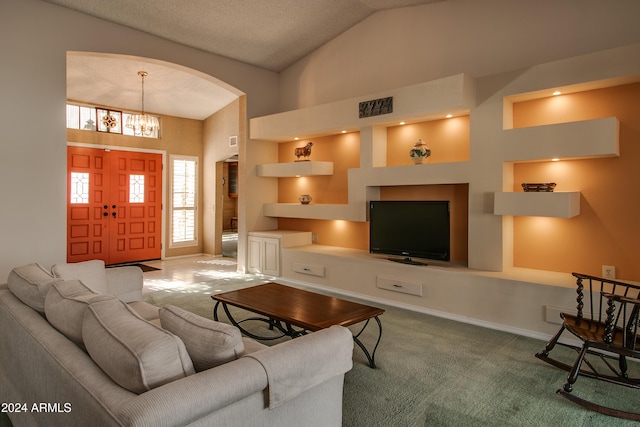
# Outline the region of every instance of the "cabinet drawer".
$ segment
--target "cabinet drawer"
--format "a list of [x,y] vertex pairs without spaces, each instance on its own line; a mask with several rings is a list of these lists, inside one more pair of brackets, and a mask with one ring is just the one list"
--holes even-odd
[[293,271],[304,274],[312,275],[320,277],[325,277],[325,270],[324,266],[313,265],[301,263],[293,262]]
[[389,277],[377,276],[377,287],[382,289],[419,296],[422,296],[422,282],[416,282],[402,281],[395,279]]

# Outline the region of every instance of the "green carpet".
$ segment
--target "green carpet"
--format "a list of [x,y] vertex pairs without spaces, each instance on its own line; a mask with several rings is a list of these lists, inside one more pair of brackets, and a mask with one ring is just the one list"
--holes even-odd
[[[354,346],[354,368],[345,375],[343,422],[344,426],[551,426],[629,426],[638,424],[588,411],[556,395],[555,391],[564,384],[566,373],[535,358],[534,354],[544,346],[542,341],[395,308],[372,304],[388,310],[381,316],[383,328],[382,340],[376,355],[377,369],[370,369],[361,350]],[[167,289],[145,293],[144,300],[156,305],[173,304],[211,319],[214,303],[211,294],[263,282],[248,275],[245,281],[215,281],[186,289]],[[576,395],[592,399],[629,402],[626,410],[639,410],[638,391],[585,378],[579,378],[574,388]],[[370,326],[361,337],[366,346],[374,341],[377,327]],[[568,362],[573,360],[575,352],[562,347],[555,350],[565,354]],[[250,315],[235,308],[234,316]],[[259,321],[255,328],[264,328]],[[634,362],[632,370],[639,370]]]

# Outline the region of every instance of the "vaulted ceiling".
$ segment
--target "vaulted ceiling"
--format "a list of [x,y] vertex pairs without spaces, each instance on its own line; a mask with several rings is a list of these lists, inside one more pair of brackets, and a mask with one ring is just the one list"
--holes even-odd
[[434,2],[443,0],[212,0],[192,0],[186,1],[164,0],[112,0],[106,1],[84,0],[45,0],[53,3],[186,45],[275,71],[280,71],[369,16],[382,10]]
[[[185,1],[165,0],[112,0],[106,1],[84,0],[44,0],[58,5],[192,47],[274,71],[279,72],[374,13],[383,10],[435,2],[444,0],[194,0]],[[68,59],[67,97],[73,100],[139,111],[141,102],[139,70],[147,71],[149,75],[145,81],[145,109],[150,112],[202,120],[235,99],[237,94],[220,84],[176,67],[113,55],[69,54]]]

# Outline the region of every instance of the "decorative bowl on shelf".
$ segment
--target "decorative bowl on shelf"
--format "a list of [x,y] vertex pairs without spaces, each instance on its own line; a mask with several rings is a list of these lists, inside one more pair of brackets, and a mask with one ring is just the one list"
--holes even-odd
[[556,187],[556,183],[522,183],[523,190],[526,192],[553,192],[555,187]]
[[306,194],[302,194],[298,199],[299,200],[301,204],[306,205],[310,203],[312,199],[310,195]]

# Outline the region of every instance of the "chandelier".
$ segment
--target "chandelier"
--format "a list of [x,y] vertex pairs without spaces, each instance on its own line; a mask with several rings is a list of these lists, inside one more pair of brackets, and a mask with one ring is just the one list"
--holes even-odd
[[133,129],[135,136],[149,136],[159,130],[159,122],[157,118],[152,116],[146,115],[144,111],[144,78],[149,74],[145,71],[137,71],[142,80],[141,114],[132,114],[127,117],[126,124],[127,128]]

